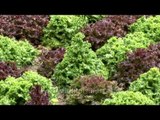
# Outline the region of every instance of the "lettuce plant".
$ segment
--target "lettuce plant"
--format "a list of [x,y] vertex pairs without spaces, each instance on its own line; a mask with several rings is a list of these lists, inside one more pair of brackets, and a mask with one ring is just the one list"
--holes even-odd
[[131,83],[130,88],[129,86],[129,90],[134,91],[134,92],[138,91],[145,95],[155,102],[155,103],[159,105],[160,103],[160,96],[159,98],[160,94],[160,72],[159,68],[155,67],[152,68],[147,72],[143,74],[141,74],[139,78]]
[[28,101],[24,104],[29,105],[50,105],[49,98],[49,96],[47,92],[46,91],[42,91],[41,86],[40,85],[36,85],[33,87],[32,88],[30,92],[31,100]]
[[41,43],[40,39],[43,34],[43,28],[48,24],[49,20],[49,16],[47,15],[0,15],[0,34],[6,36],[11,37],[9,38],[15,37],[16,39],[17,40],[26,39],[28,40],[35,45],[37,45]]
[[141,93],[140,92],[126,91],[119,91],[121,92],[112,93],[112,97],[109,99],[104,100],[103,105],[155,105],[155,103],[150,99]]
[[54,70],[57,64],[61,62],[64,57],[65,52],[65,48],[59,48],[55,50],[51,50],[46,53],[47,54],[42,54],[41,59],[42,63],[38,69],[37,72],[42,75],[48,78],[50,78],[54,72]]
[[159,41],[160,39],[160,31],[159,33],[160,25],[160,15],[155,15],[157,16],[147,16],[149,17],[144,16],[137,20],[137,22],[136,22],[129,27],[131,28],[129,28],[131,33],[136,32],[144,32],[148,38],[152,39],[156,41]]
[[48,46],[52,48],[63,47],[67,46],[71,44],[71,40],[74,35],[79,32],[82,27],[87,24],[88,20],[87,17],[83,16],[69,15],[51,15],[50,18],[50,20],[48,24],[44,29],[43,32],[44,32],[44,36],[42,37],[42,41],[43,45],[44,45]]
[[101,60],[97,58],[96,53],[90,48],[91,46],[91,44],[85,41],[83,41],[84,37],[85,36],[81,33],[78,33],[73,37],[71,46],[68,47],[65,54],[63,59],[56,67],[53,75],[52,78],[57,84],[58,86],[62,87],[66,87],[70,85],[75,78],[80,76],[83,75],[91,75],[89,74],[101,75],[105,77],[106,79],[108,76],[108,72],[107,72],[105,67]]
[[119,91],[120,89],[115,81],[109,81],[105,80],[102,76],[88,75],[84,76],[82,76],[74,80],[73,84],[70,86],[69,91],[66,96],[66,103],[69,104],[82,104],[89,105],[100,104],[104,99],[109,98],[111,93]]
[[101,47],[106,43],[107,43],[108,39],[114,36],[120,37],[124,37],[127,34],[129,25],[130,25],[136,21],[140,16],[138,15],[110,15],[105,18],[96,22],[95,23],[86,25],[81,31],[85,34],[85,40],[86,40],[91,43],[93,51],[94,50],[96,50]]
[[153,44],[151,45],[147,48],[140,48],[135,51],[131,53],[128,53],[127,58],[126,60],[118,64],[117,71],[117,73],[111,78],[116,81],[121,84],[123,83],[124,84],[124,88],[127,89],[129,87],[130,83],[137,79],[140,75],[146,72],[151,68],[153,67],[157,67],[160,68],[160,43],[156,44]]
[[[44,77],[39,75],[38,73],[30,71],[26,71],[21,77],[17,78],[11,77],[7,77],[4,81],[0,81],[0,98],[2,98],[1,104],[3,105],[4,102],[4,104],[17,105],[24,105],[30,98],[30,97],[29,93],[32,87],[36,85],[40,85],[42,88],[42,90],[47,91],[49,95],[49,100],[51,101],[57,97],[57,93],[58,91],[57,87],[54,87],[51,80],[48,79]],[[6,104],[4,101],[5,99],[7,102]],[[52,104],[54,104],[53,102]]]
[[22,72],[21,70],[17,68],[16,64],[13,62],[0,62],[0,80],[4,80],[5,79],[9,76],[18,77],[20,77]]
[[16,41],[13,37],[12,39],[8,37],[5,37],[0,35],[0,61],[9,62],[14,62],[19,66],[25,66],[31,64],[32,62],[36,57],[39,53],[37,49],[32,46],[29,42],[25,40],[26,41]]

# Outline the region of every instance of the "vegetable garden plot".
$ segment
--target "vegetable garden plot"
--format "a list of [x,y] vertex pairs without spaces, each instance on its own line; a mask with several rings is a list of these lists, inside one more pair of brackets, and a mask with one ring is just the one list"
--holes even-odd
[[81,104],[88,105],[159,105],[160,75],[160,15],[74,15],[0,15],[0,96],[0,105],[66,105],[70,104],[77,105]]

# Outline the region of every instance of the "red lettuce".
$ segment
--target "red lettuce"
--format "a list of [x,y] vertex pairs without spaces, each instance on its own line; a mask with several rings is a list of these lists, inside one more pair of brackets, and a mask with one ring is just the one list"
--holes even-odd
[[42,36],[43,32],[43,27],[44,27],[48,24],[49,20],[49,16],[47,15],[0,15],[0,34],[11,37],[14,37],[19,40],[20,39],[24,39],[24,38],[29,40],[29,41],[35,45],[40,44],[40,37]]
[[21,71],[21,70],[17,68],[16,64],[12,62],[0,62],[0,80],[4,80],[5,79],[9,76],[16,77],[20,77],[22,72]]
[[122,37],[126,35],[127,34],[129,25],[130,25],[136,21],[140,16],[141,15],[110,15],[105,18],[101,20],[96,22],[97,23],[90,24],[85,27],[81,30],[85,35],[85,40],[86,40],[92,44],[92,49],[95,50],[96,50],[105,44],[109,38],[113,36]]
[[125,90],[130,84],[132,82],[137,79],[140,75],[146,72],[151,68],[153,67],[157,67],[160,68],[160,43],[157,44],[153,45],[150,45],[147,49],[143,48],[144,49],[140,48],[136,50],[136,51],[132,53],[128,53],[128,56],[126,61],[121,62],[118,66],[118,71],[114,76],[112,79],[116,80],[120,84],[124,85]]
[[49,98],[49,96],[47,92],[46,91],[42,91],[41,86],[39,85],[35,85],[31,90],[30,94],[31,98],[31,100],[30,100],[24,104],[28,105],[50,105]]
[[55,66],[60,62],[61,62],[64,56],[65,50],[65,48],[59,48],[55,50],[51,50],[46,53],[44,53],[41,57],[42,62],[43,60],[42,64],[38,69],[38,73],[48,78],[49,78],[53,75]]

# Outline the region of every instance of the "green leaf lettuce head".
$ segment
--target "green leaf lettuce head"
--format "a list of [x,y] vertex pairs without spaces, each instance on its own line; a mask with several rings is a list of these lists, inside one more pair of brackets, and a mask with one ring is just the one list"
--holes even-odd
[[131,84],[129,88],[129,90],[134,91],[138,91],[147,96],[154,101],[155,101],[156,104],[160,104],[160,96],[159,98],[160,94],[160,72],[159,68],[154,67],[152,68],[147,72],[143,74],[141,74],[139,78],[133,82]]
[[1,99],[0,104],[2,105],[6,104],[13,105],[24,105],[24,103],[30,99],[29,92],[32,86],[37,85],[41,85],[43,90],[48,92],[50,100],[57,97],[58,88],[53,86],[52,83],[52,81],[44,77],[39,75],[38,73],[30,71],[26,71],[22,76],[18,78],[10,77],[6,78],[6,80],[2,81],[0,81],[0,97]]
[[4,61],[5,62],[7,61],[12,62],[16,62],[18,66],[23,66],[31,64],[34,58],[36,58],[36,57],[39,53],[37,49],[32,46],[27,40],[21,41],[17,41],[13,38],[11,38],[3,36],[0,35],[0,61]]
[[106,69],[104,65],[100,59],[98,59],[95,53],[91,48],[91,44],[85,41],[83,41],[84,37],[85,36],[81,33],[77,33],[73,38],[72,41],[71,46],[67,47],[67,49],[63,59],[56,67],[53,75],[52,78],[59,86],[63,87],[71,84],[73,80],[74,79],[82,75],[92,75],[90,74],[100,75],[104,76],[107,80],[108,76],[108,71],[106,71]]
[[112,95],[111,99],[106,99],[103,103],[103,105],[155,105],[155,103],[150,99],[141,93],[140,92],[126,91],[122,91],[118,92],[112,93]]
[[130,32],[144,32],[148,38],[152,39],[156,41],[159,41],[160,37],[160,31],[159,33],[160,27],[160,15],[155,15],[157,16],[150,16],[148,17],[144,16],[138,19],[137,22],[133,23],[130,27],[129,30],[130,28]]
[[43,33],[44,31],[44,36],[42,38],[42,43],[47,46],[52,48],[63,47],[67,46],[71,44],[71,40],[74,35],[79,32],[82,27],[88,23],[88,21],[87,17],[83,16],[71,15],[50,15],[50,20],[46,28],[44,28]]

